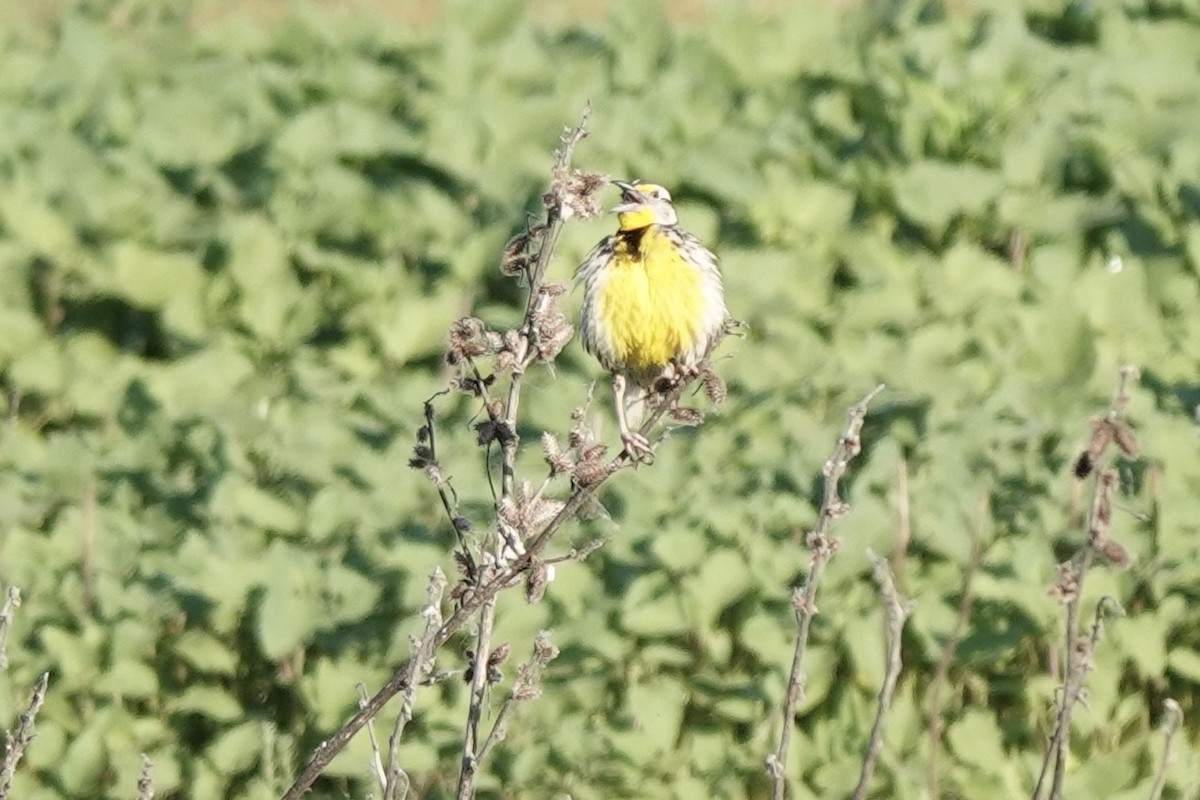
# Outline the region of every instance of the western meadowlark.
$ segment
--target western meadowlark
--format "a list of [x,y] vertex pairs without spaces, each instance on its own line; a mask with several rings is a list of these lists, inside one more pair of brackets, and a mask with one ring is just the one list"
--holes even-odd
[[[631,412],[660,378],[684,375],[703,359],[727,320],[722,281],[716,258],[696,237],[680,228],[668,190],[652,183],[613,181],[622,193],[622,202],[613,209],[618,217],[618,231],[602,240],[576,270],[575,281],[584,287],[581,326],[583,347],[611,372],[621,439],[627,453],[636,459],[653,454],[647,439],[630,426]],[[626,399],[627,381],[637,389],[637,395]]]

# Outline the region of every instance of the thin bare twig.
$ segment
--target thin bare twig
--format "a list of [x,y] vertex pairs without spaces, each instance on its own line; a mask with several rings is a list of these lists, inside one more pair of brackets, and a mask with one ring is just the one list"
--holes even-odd
[[141,759],[142,763],[137,784],[137,800],[152,800],[154,796],[153,773],[153,763],[146,754],[142,754]]
[[1060,800],[1065,777],[1071,713],[1083,694],[1086,675],[1092,667],[1092,654],[1100,629],[1100,621],[1105,604],[1103,598],[1097,607],[1092,640],[1081,640],[1079,630],[1084,579],[1097,557],[1113,547],[1108,533],[1112,509],[1112,495],[1117,483],[1116,473],[1097,464],[1113,443],[1125,454],[1134,454],[1137,442],[1123,420],[1130,399],[1128,386],[1139,374],[1135,367],[1125,366],[1119,370],[1118,387],[1105,417],[1093,421],[1092,436],[1087,449],[1075,463],[1076,476],[1084,477],[1094,472],[1094,484],[1083,544],[1074,558],[1059,567],[1060,574],[1054,592],[1066,605],[1064,673],[1054,731],[1042,763],[1031,800],[1040,800],[1044,792],[1047,774],[1051,775],[1050,800]]
[[478,758],[481,763],[499,741],[503,740],[506,732],[506,721],[512,709],[517,703],[535,699],[541,695],[540,679],[542,671],[560,652],[551,642],[549,632],[544,630],[539,632],[535,640],[533,651],[530,658],[518,667],[513,685],[498,713],[488,736],[479,749]]
[[36,717],[42,707],[48,687],[49,672],[45,672],[40,677],[35,687],[29,704],[25,712],[21,714],[16,730],[5,732],[5,753],[3,763],[0,767],[0,800],[7,798],[16,768],[26,749],[34,738]]
[[8,662],[6,647],[7,643],[7,637],[15,611],[21,604],[21,592],[16,586],[10,586],[6,593],[6,600],[0,611],[0,670],[7,670]]
[[927,782],[930,800],[938,800],[940,796],[939,766],[943,717],[941,696],[963,632],[969,620],[973,596],[973,586],[975,577],[982,565],[983,555],[983,527],[988,514],[988,498],[985,494],[980,501],[975,525],[971,528],[971,552],[964,570],[962,588],[955,619],[943,648],[928,691],[927,714],[927,727],[929,732],[930,752],[927,770]]
[[421,610],[421,617],[426,621],[420,636],[410,638],[412,654],[408,663],[409,672],[402,698],[402,703],[389,740],[389,755],[383,783],[383,800],[398,800],[406,793],[409,782],[406,774],[399,765],[399,745],[407,724],[412,720],[417,688],[432,671],[434,664],[433,640],[442,622],[441,604],[446,582],[445,576],[439,567],[435,567],[429,578],[425,603]]
[[864,800],[883,742],[883,724],[902,668],[901,649],[902,631],[911,610],[911,602],[901,596],[897,590],[892,572],[886,560],[878,557],[868,549],[868,558],[872,561],[874,576],[880,591],[885,613],[885,644],[887,652],[885,675],[877,700],[876,713],[868,740],[858,782],[853,795],[853,800]]
[[767,770],[772,779],[774,800],[783,800],[786,793],[786,766],[797,706],[804,694],[805,678],[803,664],[812,618],[817,613],[816,594],[826,563],[837,552],[839,541],[829,536],[832,523],[848,512],[848,505],[838,497],[839,483],[851,461],[861,450],[860,436],[869,404],[885,387],[880,384],[849,409],[847,423],[831,455],[823,464],[824,492],[815,529],[807,537],[806,542],[812,553],[808,577],[803,586],[792,589],[791,600],[797,626],[797,635],[788,682],[779,746],[766,760]]
[[1175,735],[1182,726],[1183,720],[1182,710],[1178,702],[1172,698],[1167,698],[1164,702],[1164,713],[1162,724],[1164,736],[1163,753],[1156,771],[1155,780],[1148,800],[1160,800],[1165,786],[1167,772],[1172,759],[1172,746]]
[[[364,727],[368,735],[371,752],[371,770],[381,792],[385,792],[387,785],[387,772],[384,766],[380,746],[374,729],[373,720],[368,720]],[[358,706],[361,710],[369,701],[369,694],[364,684],[360,683],[355,686],[359,694]]]
[[491,636],[494,623],[497,594],[492,594],[484,604],[480,616],[475,648],[472,659],[471,694],[467,720],[464,733],[463,753],[456,796],[457,800],[466,800],[474,796],[474,782],[479,762],[478,751],[478,730],[482,712],[482,706],[489,679],[489,662],[491,655]]

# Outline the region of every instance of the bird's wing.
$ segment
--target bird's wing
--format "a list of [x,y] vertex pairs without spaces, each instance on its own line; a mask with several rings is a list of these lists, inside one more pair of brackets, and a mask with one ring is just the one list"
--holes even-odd
[[598,272],[611,258],[615,251],[617,235],[609,235],[600,241],[589,253],[577,268],[574,274],[574,286],[577,287],[592,280]]
[[705,330],[710,338],[717,335],[726,322],[728,315],[725,303],[723,282],[716,254],[711,251],[694,235],[680,228],[672,228],[672,234],[676,239],[678,247],[683,251],[687,260],[698,267],[702,276],[707,304],[707,312],[705,316]]

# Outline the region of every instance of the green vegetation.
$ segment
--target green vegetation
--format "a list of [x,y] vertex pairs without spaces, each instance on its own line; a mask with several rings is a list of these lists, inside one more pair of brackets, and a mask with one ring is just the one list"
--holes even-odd
[[[900,590],[917,603],[904,634],[905,667],[885,730],[876,797],[927,798],[927,691],[955,620],[975,530],[983,543],[968,621],[942,693],[941,795],[1003,800],[1029,795],[1053,721],[1064,612],[1047,591],[1082,539],[1087,500],[1071,470],[1125,363],[1142,368],[1128,412],[1143,455],[1121,460],[1111,535],[1135,557],[1128,570],[1100,564],[1087,578],[1083,618],[1108,594],[1127,611],[1107,627],[1074,722],[1066,797],[1147,798],[1162,747],[1156,728],[1165,697],[1178,698],[1186,718],[1164,797],[1196,796],[1200,619],[1189,611],[1200,590],[1200,136],[1200,2],[799,2],[748,16],[733,4],[675,20],[648,2],[622,3],[602,22],[542,27],[513,0],[454,6],[419,27],[308,11],[253,25],[232,17],[192,25],[181,3],[91,1],[65,11],[52,27],[0,31],[0,387],[8,414],[0,429],[0,584],[23,590],[0,677],[0,728],[19,715],[40,672],[51,671],[50,688],[11,795],[26,800],[133,796],[143,751],[153,760],[158,797],[278,797],[310,750],[404,661],[432,567],[452,573],[453,536],[433,487],[407,464],[425,400],[446,382],[442,356],[449,322],[469,311],[502,328],[520,319],[518,288],[497,269],[503,245],[540,203],[558,134],[590,99],[595,112],[575,165],[670,186],[684,223],[721,254],[731,312],[750,324],[748,337],[724,344],[729,400],[700,429],[675,433],[652,467],[615,476],[600,497],[608,515],[569,528],[556,546],[612,537],[582,565],[563,565],[541,604],[502,598],[495,637],[522,659],[543,627],[563,653],[546,669],[541,699],[520,705],[480,781],[481,797],[684,798],[766,796],[794,637],[789,591],[806,573],[823,461],[851,403],[883,381],[843,490],[852,510],[835,528],[842,548],[826,570],[807,660],[808,685],[788,765],[793,798],[844,797],[853,787],[883,674],[882,613],[865,550],[890,555]],[[468,688],[457,678],[421,691],[401,755],[418,798],[453,794]],[[573,341],[555,368],[528,374],[521,459],[536,466],[540,431],[564,432],[600,371]],[[440,448],[469,518],[487,520],[492,499],[471,428],[477,405],[447,400]],[[318,786],[317,797],[366,796],[369,744],[360,734]],[[612,219],[567,224],[549,279],[564,281]],[[592,410],[616,440],[604,381]],[[443,652],[438,669],[461,668],[464,636]]]

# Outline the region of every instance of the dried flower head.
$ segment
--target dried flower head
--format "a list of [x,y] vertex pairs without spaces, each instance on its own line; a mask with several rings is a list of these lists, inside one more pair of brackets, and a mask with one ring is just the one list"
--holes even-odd
[[457,320],[451,325],[446,359],[449,364],[456,364],[465,359],[472,358],[492,352],[491,345],[486,334],[486,328],[482,320],[474,317],[464,317]]
[[551,643],[549,631],[543,630],[538,633],[535,639],[534,648],[534,659],[542,666],[546,666],[559,655],[560,650]]
[[548,363],[554,361],[574,336],[574,328],[564,315],[558,312],[554,312],[543,317],[537,329],[537,351],[539,360]]
[[1095,462],[1091,453],[1085,450],[1078,457],[1074,463],[1073,472],[1076,478],[1083,479],[1089,476],[1094,468]]
[[542,242],[542,238],[549,226],[542,223],[528,225],[526,230],[512,237],[506,244],[502,253],[500,264],[500,270],[502,274],[512,277],[523,276],[536,257],[536,252]]
[[671,419],[685,426],[697,426],[703,423],[704,415],[700,410],[693,408],[676,405],[670,408],[668,415]]
[[563,171],[556,174],[549,191],[542,198],[544,207],[549,211],[557,210],[563,220],[568,220],[573,218],[590,219],[599,215],[602,209],[599,200],[592,195],[610,182],[607,175],[574,170],[569,172]]
[[489,419],[481,421],[475,424],[474,428],[476,433],[477,444],[482,447],[488,447],[497,437],[497,424]]
[[525,595],[528,602],[533,603],[539,602],[543,598],[549,582],[549,569],[542,561],[535,559],[526,572]]
[[501,643],[490,652],[488,659],[488,666],[499,666],[506,662],[510,653],[510,645],[507,643]]
[[411,468],[418,469],[426,469],[429,465],[433,463],[433,452],[429,446],[425,444],[416,444],[413,449],[413,454],[408,463]]
[[572,472],[572,480],[575,485],[581,487],[591,486],[600,483],[608,477],[610,470],[607,462],[592,460],[585,460],[577,463]]
[[704,393],[714,405],[721,405],[727,397],[727,388],[724,380],[715,373],[710,370],[706,369],[703,373],[701,380]]
[[491,386],[495,381],[495,375],[484,376],[481,378],[474,375],[460,375],[450,381],[450,386],[454,389],[476,398],[484,398],[487,388]]
[[1077,570],[1072,562],[1068,561],[1058,564],[1058,577],[1049,594],[1060,602],[1065,604],[1072,601],[1078,595],[1079,585]]
[[1139,445],[1136,437],[1131,428],[1123,422],[1113,424],[1113,439],[1117,446],[1126,457],[1131,458],[1136,458],[1140,451]]
[[1107,537],[1097,542],[1096,547],[1098,552],[1107,562],[1120,569],[1125,569],[1132,565],[1133,558],[1128,549],[1115,540]]
[[500,498],[496,505],[497,514],[501,522],[505,523],[514,528],[520,527],[521,521],[521,512],[515,499],[510,496],[505,496]]
[[541,439],[544,460],[550,468],[550,473],[552,477],[568,473],[574,464],[574,460],[569,453],[564,452],[556,438],[548,432],[544,432]]

